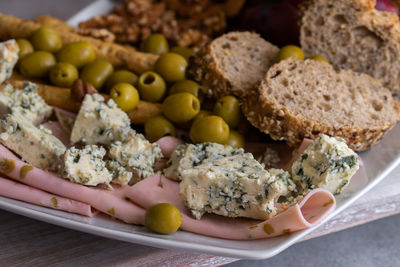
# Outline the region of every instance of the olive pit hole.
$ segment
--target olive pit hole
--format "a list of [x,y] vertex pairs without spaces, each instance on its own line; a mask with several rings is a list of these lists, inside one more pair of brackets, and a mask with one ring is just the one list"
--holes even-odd
[[192,102],[192,106],[193,110],[197,111],[200,110],[199,102],[195,99],[193,99]]
[[144,81],[142,81],[146,84],[152,84],[155,80],[155,79],[154,75],[149,74],[144,77]]

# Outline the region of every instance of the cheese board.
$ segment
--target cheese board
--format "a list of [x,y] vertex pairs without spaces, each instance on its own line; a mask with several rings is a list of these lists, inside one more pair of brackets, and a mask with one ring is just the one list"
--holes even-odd
[[[268,258],[280,252],[312,232],[317,227],[285,236],[267,240],[249,241],[230,241],[196,235],[184,232],[178,232],[171,236],[161,236],[149,232],[143,227],[127,225],[110,219],[104,216],[98,216],[94,218],[88,218],[35,206],[17,201],[2,198],[0,204],[2,208],[16,213],[65,227],[120,240],[158,247],[211,254],[223,256],[256,259]],[[396,127],[387,135],[383,141],[371,150],[360,155],[365,164],[366,174],[360,173],[353,179],[350,185],[342,194],[336,198],[338,208],[320,223],[322,224],[345,209],[352,203],[371,189],[399,164],[400,145],[396,145],[396,137],[399,133],[399,127]],[[107,12],[113,6],[111,1],[97,1],[69,20],[70,25],[74,25],[83,19]]]

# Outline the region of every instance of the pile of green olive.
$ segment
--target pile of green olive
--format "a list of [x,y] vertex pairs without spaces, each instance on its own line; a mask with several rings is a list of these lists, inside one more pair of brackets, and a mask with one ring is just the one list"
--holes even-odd
[[[303,60],[305,59],[305,57],[304,53],[300,47],[293,45],[288,45],[281,48],[277,56],[276,61],[277,62],[291,57],[296,59]],[[313,55],[315,56],[308,57],[308,59],[312,59],[314,60],[321,61],[329,63],[329,61],[327,59],[320,55]]]
[[127,70],[116,70],[115,72],[111,63],[102,59],[96,59],[96,53],[94,48],[89,42],[81,41],[69,43],[63,46],[60,38],[54,30],[48,27],[44,26],[33,32],[29,39],[17,39],[16,41],[20,49],[18,67],[21,74],[27,78],[42,79],[48,79],[51,84],[62,87],[71,87],[79,77],[84,83],[89,82],[93,87],[102,92],[109,94],[123,110],[128,111],[134,109],[137,105],[139,101],[139,93],[135,87],[137,83],[138,79],[137,75]]
[[186,78],[186,70],[188,63],[188,58],[195,53],[190,49],[182,47],[175,47],[170,50],[165,37],[160,34],[151,34],[143,43],[141,47],[143,51],[160,55],[154,66],[154,72],[147,72],[142,74],[139,78],[138,83],[138,87],[141,98],[148,101],[158,102],[162,102],[162,109],[163,115],[150,118],[145,122],[144,129],[147,139],[153,142],[164,136],[169,135],[176,136],[176,131],[175,127],[189,130],[189,137],[193,143],[209,142],[213,142],[230,145],[234,147],[244,147],[244,137],[235,130],[241,121],[242,117],[238,99],[232,96],[227,96],[219,99],[209,107],[202,110],[203,101],[209,103],[211,100],[205,98],[200,89],[200,85],[196,82]]

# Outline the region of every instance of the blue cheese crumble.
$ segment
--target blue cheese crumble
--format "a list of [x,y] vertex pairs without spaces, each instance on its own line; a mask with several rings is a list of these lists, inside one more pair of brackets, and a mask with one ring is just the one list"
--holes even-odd
[[63,143],[53,135],[51,131],[43,126],[37,128],[28,120],[19,114],[8,114],[5,119],[0,121],[0,141],[9,148],[19,155],[24,160],[30,163],[34,166],[43,169],[55,169],[62,157],[66,149]]
[[112,181],[111,181],[113,184],[126,185],[130,183],[133,174],[125,169],[117,160],[108,160],[107,159],[106,164],[107,169],[111,172],[112,177]]
[[65,153],[64,157],[63,176],[68,179],[72,182],[81,184],[86,185],[95,186],[101,184],[105,185],[109,187],[112,180],[112,175],[106,167],[106,163],[103,159],[107,151],[102,147],[94,145],[87,145],[82,149],[78,149],[74,147],[69,148]]
[[38,93],[37,87],[34,83],[28,82],[24,82],[24,86],[23,89],[15,89],[9,84],[4,87],[0,92],[0,116],[3,117],[10,113],[15,114],[19,114],[23,116],[33,124],[37,125],[41,123],[45,120],[51,115],[53,110],[41,97]]
[[241,149],[236,149],[229,146],[225,146],[220,144],[214,143],[202,143],[197,145],[191,144],[183,144],[178,146],[172,154],[171,157],[167,163],[167,167],[163,171],[164,175],[168,178],[172,180],[179,181],[181,180],[181,174],[183,170],[190,169],[195,167],[203,163],[209,162],[219,158],[223,158],[229,156],[243,154],[245,150]]
[[161,149],[159,145],[155,143],[151,143],[141,134],[137,133],[132,129],[124,141],[118,141],[111,144],[109,152],[109,158],[118,162],[123,167],[128,171],[133,173],[133,178],[129,183],[135,183],[145,178],[154,174],[154,165],[158,159],[162,158],[162,154]]
[[301,188],[304,192],[316,188],[323,188],[335,194],[341,193],[342,191],[350,181],[351,177],[355,174],[359,167],[358,158],[357,154],[347,146],[344,139],[337,137],[331,137],[322,134],[317,138],[316,138],[304,152],[293,164],[291,170],[293,179]]
[[19,48],[15,40],[13,39],[0,43],[0,84],[4,82],[6,80],[11,77],[13,69],[18,60],[18,56]]
[[192,214],[196,219],[200,219],[205,212],[231,217],[244,217],[264,220],[273,217],[277,212],[276,204],[281,197],[286,197],[290,196],[296,191],[296,187],[289,174],[282,170],[274,170],[270,172],[264,169],[264,165],[255,160],[250,152],[221,158],[212,161],[206,162],[191,168],[183,170],[181,174],[182,180],[180,184],[180,193],[185,201],[185,205],[189,208]]
[[72,144],[80,142],[87,144],[102,144],[109,145],[116,141],[121,141],[125,139],[131,130],[130,125],[130,120],[126,113],[117,107],[116,103],[110,98],[106,104],[102,95],[96,94],[87,94],[85,97],[73,127],[70,139]]
[[268,167],[274,167],[280,162],[280,158],[277,152],[274,150],[268,147],[267,147],[263,154],[259,157],[258,161]]

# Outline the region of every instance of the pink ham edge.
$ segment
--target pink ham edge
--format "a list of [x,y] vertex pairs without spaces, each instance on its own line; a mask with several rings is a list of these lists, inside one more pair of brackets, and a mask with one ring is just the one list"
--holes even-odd
[[161,148],[164,157],[169,158],[177,146],[184,143],[182,140],[172,136],[166,136],[161,138],[157,141],[156,142]]
[[119,219],[127,223],[136,224],[144,224],[144,220],[145,210],[135,205],[131,202],[125,199],[123,191],[126,190],[123,188],[112,191],[88,187],[73,183],[63,179],[51,173],[35,168],[27,173],[24,179],[19,178],[20,168],[27,165],[18,158],[4,146],[0,145],[0,167],[2,161],[5,159],[12,159],[15,163],[15,167],[7,176],[15,180],[39,189],[67,198],[89,204],[96,209]]
[[70,132],[66,131],[61,125],[58,121],[48,121],[42,125],[50,130],[56,138],[58,138],[66,147],[70,147]]
[[0,196],[6,197],[42,206],[48,207],[54,209],[61,210],[86,216],[91,217],[95,216],[92,210],[90,205],[80,202],[73,200],[67,199],[59,196],[53,195],[38,189],[16,182],[10,180],[6,178],[0,177]]
[[67,132],[71,132],[72,130],[71,126],[69,125],[68,121],[75,121],[77,114],[63,109],[56,107],[52,107],[54,108],[54,112],[58,121],[59,122],[61,127]]
[[[181,228],[186,231],[209,236],[221,238],[238,240],[261,239],[268,238],[284,234],[289,231],[292,232],[308,228],[316,224],[321,220],[335,208],[335,199],[331,193],[322,189],[317,189],[310,192],[300,203],[290,207],[285,211],[271,219],[263,222],[248,219],[230,218],[215,215],[207,214],[200,220],[196,220],[191,218],[189,210],[185,207],[183,200],[179,194],[179,184],[162,176],[152,176],[138,183],[127,190],[126,196],[139,205],[146,208],[158,203],[169,203],[175,205],[181,212],[183,218]],[[263,229],[267,223],[268,230],[273,229],[269,234]]]

